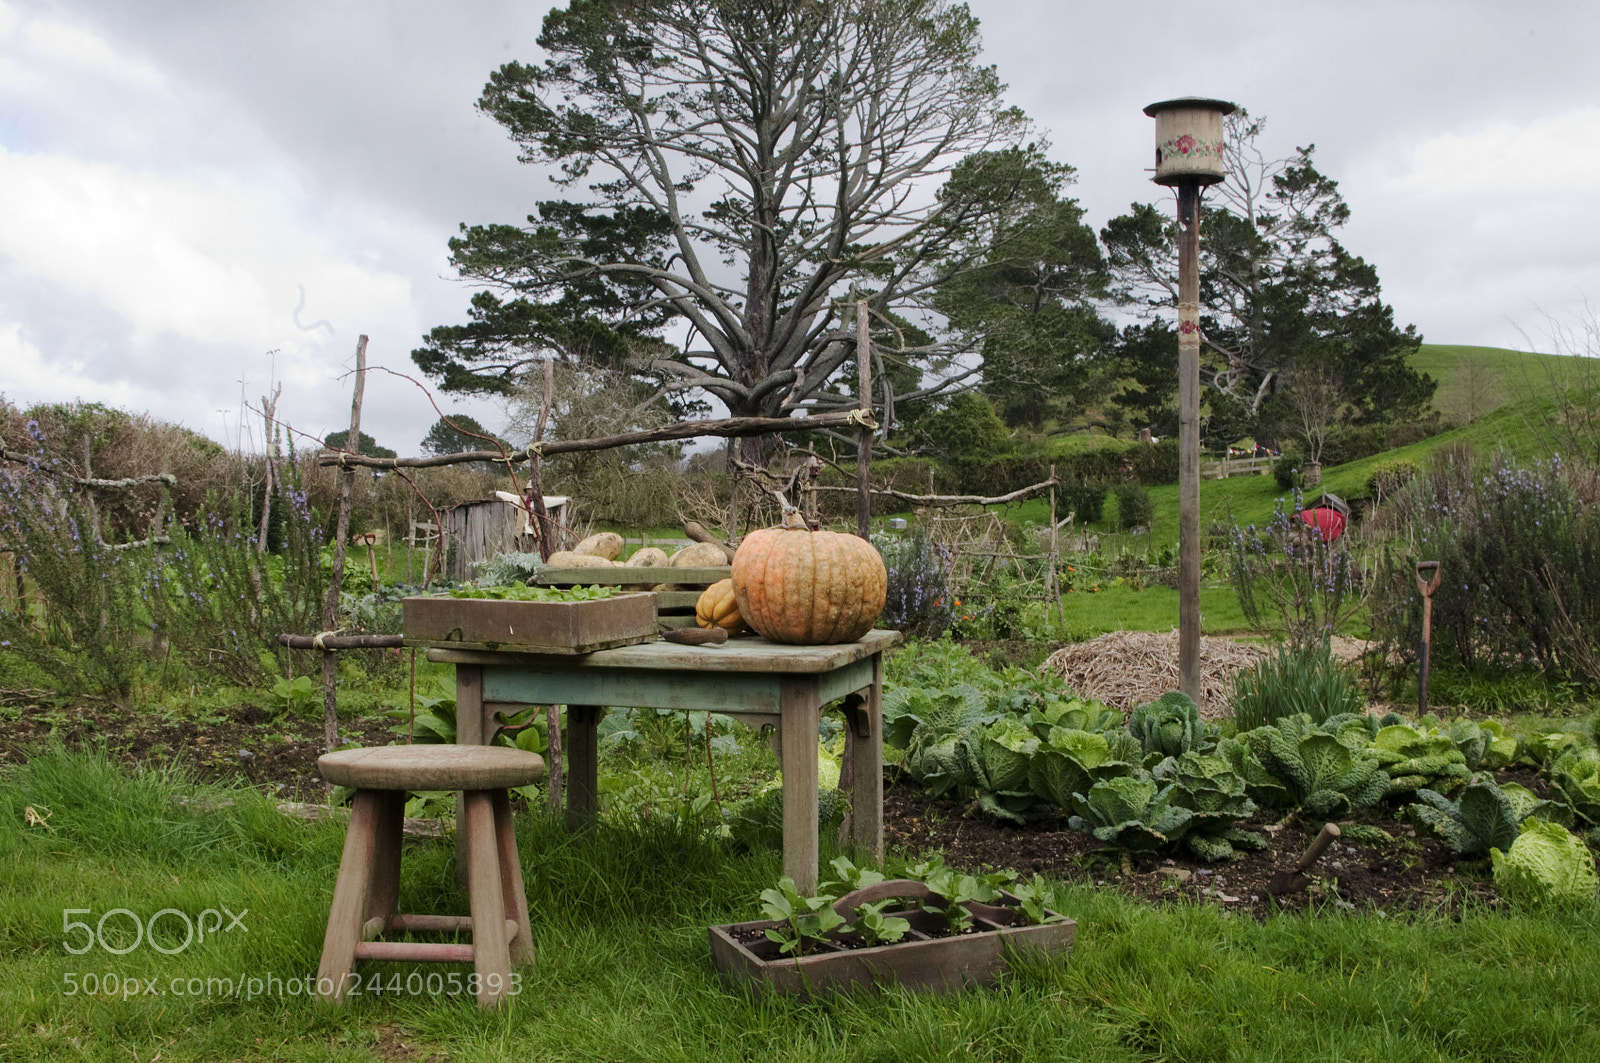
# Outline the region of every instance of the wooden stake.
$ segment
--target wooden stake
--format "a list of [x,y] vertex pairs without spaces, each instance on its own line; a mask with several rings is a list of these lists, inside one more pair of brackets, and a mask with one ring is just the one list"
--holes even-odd
[[[870,358],[871,352],[868,303],[863,299],[857,302],[857,351],[859,408],[865,414],[871,414],[871,381]],[[865,540],[870,536],[870,487],[869,478],[872,435],[872,429],[864,425],[859,428],[857,473],[858,489],[858,535]]]
[[264,461],[265,465],[262,509],[257,542],[257,553],[264,553],[268,546],[270,518],[275,470],[274,456],[275,438],[275,408],[283,386],[279,382],[270,400],[262,395],[262,410],[264,422]]
[[[353,496],[354,470],[346,465],[341,472],[340,496],[337,517],[332,570],[321,618],[323,630],[331,632],[335,629],[348,540]],[[336,655],[324,650],[322,664],[324,695],[324,736],[326,749],[332,750],[338,745],[336,692],[337,688]],[[363,398],[368,337],[364,334],[359,337],[356,353],[356,368],[347,449],[359,453],[361,410]]]

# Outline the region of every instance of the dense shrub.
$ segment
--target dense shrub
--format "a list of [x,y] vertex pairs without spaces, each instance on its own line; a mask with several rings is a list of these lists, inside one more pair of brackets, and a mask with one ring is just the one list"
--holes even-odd
[[[1408,543],[1387,553],[1379,573],[1381,592],[1374,596],[1373,627],[1397,652],[1408,653],[1419,642],[1421,603],[1414,576],[1417,561],[1440,561],[1441,585],[1434,596],[1432,634],[1435,655],[1447,655],[1469,669],[1480,666],[1508,669],[1532,665],[1557,673],[1584,670],[1600,638],[1600,511],[1582,503],[1558,459],[1523,468],[1499,457],[1484,464],[1445,459],[1393,497],[1384,518],[1407,530]],[[1588,674],[1589,681],[1600,684],[1600,674]]]
[[1179,476],[1179,447],[1177,439],[1163,439],[1158,442],[1136,446],[1127,455],[1131,473],[1141,484],[1153,485],[1177,483]]
[[1102,519],[1105,499],[1109,488],[1103,483],[1064,482],[1057,487],[1057,507],[1059,512],[1075,514],[1075,523],[1079,525],[1098,522]]
[[1272,474],[1280,491],[1302,490],[1305,485],[1304,467],[1306,462],[1300,455],[1291,451],[1285,451],[1272,464]]
[[1140,526],[1148,527],[1152,522],[1154,514],[1154,504],[1148,491],[1142,484],[1135,482],[1124,482],[1117,485],[1114,490],[1117,503],[1118,525],[1124,531]]
[[1365,492],[1368,497],[1376,499],[1388,498],[1412,480],[1418,474],[1418,467],[1416,463],[1407,459],[1387,459],[1375,463],[1371,468],[1365,482]]

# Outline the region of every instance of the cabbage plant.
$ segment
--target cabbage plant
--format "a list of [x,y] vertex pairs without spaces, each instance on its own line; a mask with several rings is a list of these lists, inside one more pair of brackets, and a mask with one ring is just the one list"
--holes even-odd
[[1594,857],[1585,845],[1568,830],[1557,824],[1535,820],[1526,827],[1507,851],[1490,849],[1495,886],[1507,900],[1522,907],[1588,907],[1594,905],[1600,883],[1596,877]]

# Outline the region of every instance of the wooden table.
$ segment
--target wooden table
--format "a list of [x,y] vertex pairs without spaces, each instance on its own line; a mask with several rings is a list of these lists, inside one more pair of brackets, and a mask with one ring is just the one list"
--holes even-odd
[[753,725],[772,724],[778,736],[783,783],[783,869],[802,892],[814,892],[818,879],[818,728],[822,707],[841,698],[851,736],[852,840],[861,858],[881,865],[883,848],[882,733],[881,711],[883,651],[901,641],[898,632],[874,630],[853,644],[789,647],[757,638],[737,638],[719,646],[693,647],[658,641],[574,656],[460,650],[434,643],[427,651],[428,660],[456,665],[458,742],[483,743],[493,740],[498,713],[511,714],[528,705],[567,705],[567,814],[569,828],[581,828],[594,820],[598,806],[597,725],[608,706],[707,711],[737,716]]

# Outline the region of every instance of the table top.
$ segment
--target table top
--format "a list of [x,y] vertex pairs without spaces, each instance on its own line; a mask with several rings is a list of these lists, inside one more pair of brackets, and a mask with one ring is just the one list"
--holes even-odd
[[427,659],[434,662],[522,669],[532,671],[607,669],[637,669],[712,672],[801,674],[825,673],[878,654],[902,641],[900,632],[874,629],[853,643],[807,646],[779,644],[757,637],[737,637],[715,646],[687,646],[660,640],[575,656],[451,649],[447,644],[432,644],[427,651]]

